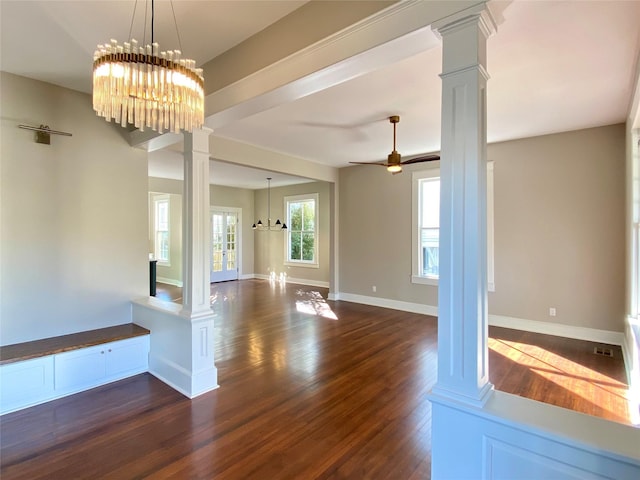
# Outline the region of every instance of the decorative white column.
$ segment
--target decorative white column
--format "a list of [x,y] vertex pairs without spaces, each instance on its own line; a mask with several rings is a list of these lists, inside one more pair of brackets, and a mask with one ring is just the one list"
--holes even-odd
[[214,318],[210,303],[210,240],[211,236],[210,223],[209,179],[209,137],[213,130],[205,128],[195,130],[191,133],[184,133],[184,173],[183,206],[183,305],[180,315],[191,322],[191,379],[190,398],[217,387],[217,370],[214,364],[213,340]]
[[210,300],[210,256],[209,245],[210,241],[209,194],[209,137],[213,130],[209,129],[200,129],[190,133],[184,132],[184,176],[183,199],[183,312],[185,316],[191,317],[211,313]]
[[208,129],[199,129],[190,134],[184,133],[183,241],[183,305],[148,297],[133,301],[132,321],[151,330],[149,361],[149,372],[191,399],[218,387],[213,347],[214,315],[210,305],[210,288],[209,275],[210,257],[209,182],[209,137],[212,131]]
[[487,205],[486,116],[486,40],[495,30],[495,24],[485,5],[481,4],[437,22],[432,27],[443,39],[441,163],[440,252],[438,315],[438,379],[431,395],[477,406],[483,405],[489,397],[493,388],[488,379],[487,247]]

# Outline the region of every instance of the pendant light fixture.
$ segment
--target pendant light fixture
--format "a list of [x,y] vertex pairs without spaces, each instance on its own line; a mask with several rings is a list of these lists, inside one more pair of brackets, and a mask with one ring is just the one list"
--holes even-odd
[[[151,45],[138,47],[138,42],[129,35],[130,41],[120,45],[113,38],[109,44],[98,45],[93,58],[93,107],[97,114],[109,121],[113,119],[124,127],[131,124],[143,132],[146,127],[161,133],[168,131],[179,133],[183,130],[190,132],[204,125],[204,82],[202,69],[196,68],[195,60],[181,58],[181,50],[159,51],[159,46],[154,40],[154,21],[155,9],[154,0],[151,0]],[[179,45],[181,43],[173,11]],[[136,1],[131,26],[135,17]]]
[[266,225],[264,225],[260,219],[251,226],[253,230],[279,231],[287,231],[287,225],[279,220],[278,218],[273,226],[271,224],[271,220],[270,205],[271,201],[270,192],[270,185],[272,178],[267,176],[268,186],[268,210],[267,214],[268,216]]

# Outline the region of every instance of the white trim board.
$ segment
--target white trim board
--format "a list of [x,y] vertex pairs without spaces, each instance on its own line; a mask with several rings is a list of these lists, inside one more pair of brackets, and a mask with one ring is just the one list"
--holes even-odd
[[340,292],[340,293],[331,295],[337,300],[363,304],[398,310],[428,315],[437,316],[437,307],[429,305],[395,300],[378,297],[373,297],[355,294],[345,293]]
[[[301,279],[287,276],[285,279],[285,283],[298,284],[317,287],[322,288],[329,288],[329,282],[325,281],[321,281],[305,279]],[[271,280],[271,277],[269,275],[259,274],[254,274],[252,275],[243,275],[244,279],[252,278],[264,280]],[[275,281],[279,282],[280,278],[276,278]]]
[[179,287],[183,287],[183,282],[178,280],[162,277],[157,276],[156,279],[156,283],[162,283]]
[[621,332],[610,331],[577,326],[524,319],[499,315],[495,315],[489,314],[489,325],[494,326],[526,331],[543,334],[575,339],[622,346],[624,343],[624,334]]
[[[619,332],[538,321],[506,316],[489,314],[489,325],[543,334],[575,339],[622,346],[625,338],[623,333]],[[416,313],[437,316],[439,311],[436,306],[369,296],[341,292],[330,295],[330,300],[346,301]]]

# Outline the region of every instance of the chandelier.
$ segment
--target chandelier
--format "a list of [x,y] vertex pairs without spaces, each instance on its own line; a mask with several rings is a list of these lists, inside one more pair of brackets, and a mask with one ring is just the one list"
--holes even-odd
[[154,41],[153,27],[154,17],[154,0],[151,4],[151,45],[138,46],[138,42],[134,39],[121,45],[115,40],[111,40],[110,44],[98,45],[93,58],[93,107],[97,114],[109,121],[113,120],[125,127],[130,123],[143,132],[146,127],[161,133],[165,131],[179,133],[183,130],[190,132],[204,125],[204,81],[201,67],[196,69],[194,60],[181,58],[181,50],[159,51],[159,46]]
[[268,210],[267,214],[268,216],[267,221],[267,225],[264,225],[260,219],[251,226],[253,230],[278,231],[287,231],[287,224],[283,223],[278,218],[273,226],[271,225],[270,210],[271,197],[270,196],[270,185],[272,178],[267,176],[268,186]]

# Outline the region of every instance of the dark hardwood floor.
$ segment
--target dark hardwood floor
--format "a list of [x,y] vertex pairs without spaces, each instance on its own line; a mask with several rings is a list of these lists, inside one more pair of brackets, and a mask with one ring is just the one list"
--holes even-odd
[[[220,388],[190,401],[147,373],[0,418],[1,479],[153,478],[158,479],[421,479],[430,478],[430,452],[431,408],[426,396],[436,380],[437,348],[436,318],[346,302],[325,301],[326,289],[251,280],[212,285],[213,308],[217,312],[215,346]],[[593,344],[492,327],[490,345],[491,379],[498,389],[626,423],[625,378],[619,347],[611,358],[592,355]]]

